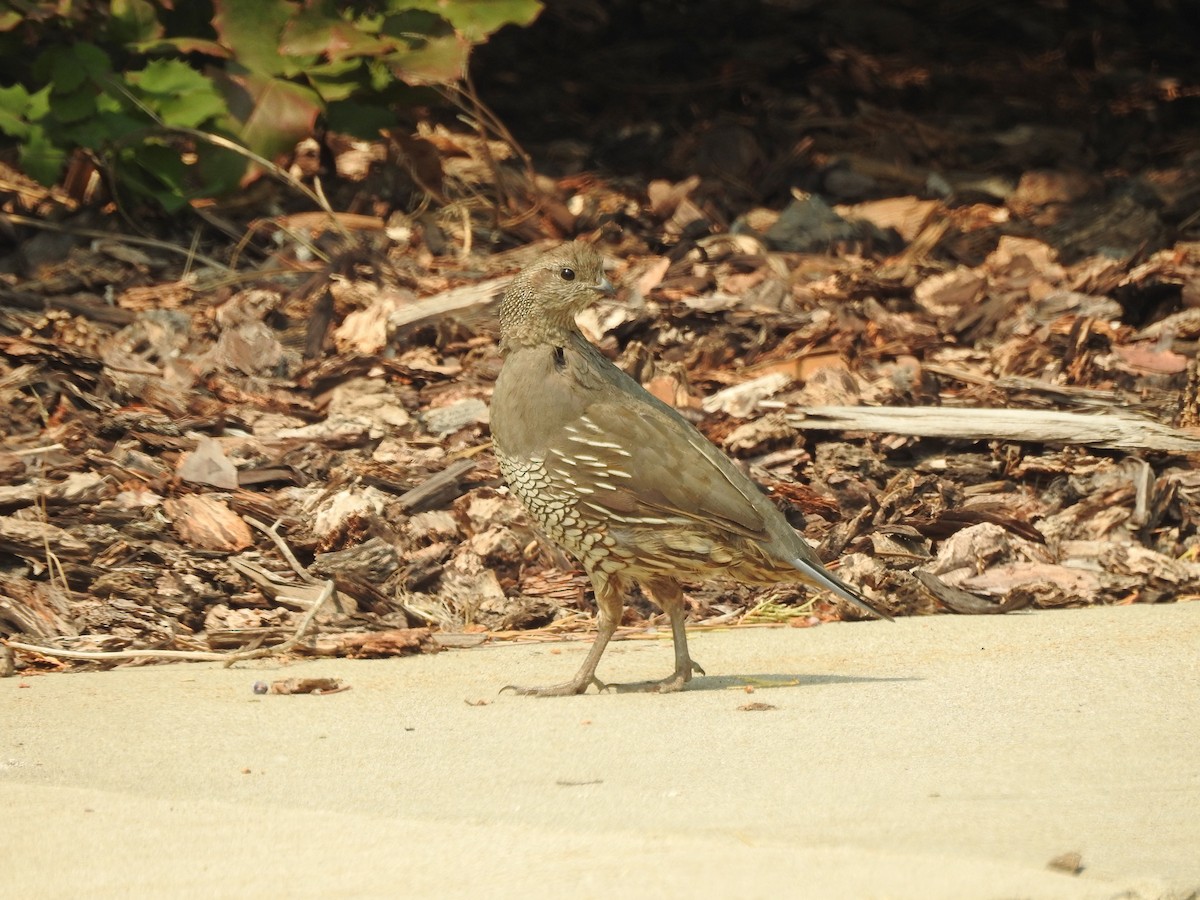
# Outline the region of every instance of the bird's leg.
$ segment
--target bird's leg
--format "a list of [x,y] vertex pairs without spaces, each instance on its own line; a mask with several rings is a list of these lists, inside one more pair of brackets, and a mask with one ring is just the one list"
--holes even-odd
[[691,680],[694,674],[705,675],[704,670],[690,658],[688,649],[685,622],[685,615],[682,588],[678,581],[671,579],[660,579],[645,585],[652,598],[667,614],[671,623],[675,655],[675,669],[672,675],[658,682],[652,682],[647,689],[665,693],[679,691]]
[[609,686],[596,677],[595,672],[602,655],[617,626],[623,612],[622,594],[618,585],[606,579],[597,584],[594,577],[598,610],[597,624],[598,628],[597,635],[582,665],[573,678],[563,683],[538,687],[522,687],[508,684],[502,691],[510,690],[520,695],[539,696],[566,696],[583,693],[594,683],[601,692],[607,690]]

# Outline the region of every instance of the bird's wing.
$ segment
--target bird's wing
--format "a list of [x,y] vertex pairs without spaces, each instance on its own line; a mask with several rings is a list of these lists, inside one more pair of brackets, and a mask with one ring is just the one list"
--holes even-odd
[[599,399],[587,405],[582,415],[567,428],[554,451],[575,459],[575,466],[593,476],[597,490],[587,498],[592,505],[609,509],[623,517],[653,519],[682,517],[762,541],[769,537],[760,504],[766,502],[761,492],[702,435],[673,410],[646,394],[635,402],[622,396]]

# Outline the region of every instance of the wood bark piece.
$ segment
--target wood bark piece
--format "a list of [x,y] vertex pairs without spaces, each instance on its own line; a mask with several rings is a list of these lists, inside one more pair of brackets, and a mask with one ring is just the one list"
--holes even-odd
[[1019,591],[1013,592],[1000,603],[946,584],[929,572],[915,571],[914,576],[942,605],[954,612],[961,614],[979,615],[984,614],[1001,614],[1025,608],[1029,605],[1032,599],[1031,595]]
[[94,554],[92,548],[84,541],[79,539],[70,531],[48,523],[18,519],[3,516],[0,520],[0,552],[8,553],[28,559],[45,560],[48,554],[72,560],[85,559]]
[[366,633],[344,633],[318,637],[311,652],[320,656],[344,656],[348,658],[382,658],[419,653],[431,653],[439,651],[442,647],[434,639],[430,628],[408,628]]
[[337,579],[344,578],[357,578],[371,584],[383,584],[400,566],[399,557],[394,547],[379,537],[372,537],[363,542],[340,550],[316,554],[311,569],[312,573],[318,576]]
[[1038,410],[1006,409],[975,409],[944,407],[872,407],[829,406],[796,408],[787,415],[788,423],[799,430],[819,430],[873,432],[937,438],[975,440],[1002,440],[1092,446],[1130,451],[1155,450],[1183,453],[1200,453],[1200,434],[1173,428],[1132,413],[1116,410],[1097,415]]
[[445,469],[432,476],[424,483],[406,492],[398,498],[398,502],[403,510],[410,514],[445,506],[463,493],[461,478],[475,467],[475,463],[468,459],[461,459],[452,463]]
[[248,526],[225,502],[205,495],[187,495],[166,500],[163,506],[165,512],[171,518],[176,531],[184,542],[190,546],[202,549],[229,552],[235,552],[246,549],[254,543]]
[[46,295],[0,287],[0,306],[9,306],[21,309],[36,311],[59,309],[105,324],[123,327],[133,322],[136,316],[134,312],[107,304],[101,297],[84,293],[79,293],[72,295]]
[[268,570],[261,566],[246,559],[236,558],[229,560],[230,566],[249,580],[273,602],[294,610],[307,610],[312,608],[313,604],[321,600],[326,591],[326,583],[313,580],[310,584],[300,584],[294,580]]
[[788,387],[793,379],[789,374],[781,372],[773,372],[762,376],[721,390],[704,399],[701,405],[706,412],[713,413],[719,411],[738,418],[744,418],[752,414],[757,403],[778,393]]
[[261,682],[255,684],[255,694],[265,693],[286,695],[305,694],[319,695],[336,693],[348,690],[349,686],[339,679],[323,677],[325,678],[292,678],[273,681],[268,685]]
[[482,313],[481,308],[497,299],[512,276],[503,276],[455,288],[402,305],[389,316],[388,325],[392,331],[433,321],[451,313],[463,313],[473,310]]

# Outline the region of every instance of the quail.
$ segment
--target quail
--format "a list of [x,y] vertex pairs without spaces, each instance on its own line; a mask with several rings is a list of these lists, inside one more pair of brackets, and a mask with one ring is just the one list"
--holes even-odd
[[591,580],[598,609],[597,635],[579,671],[567,682],[541,687],[509,687],[517,693],[544,696],[584,693],[593,683],[603,690],[609,687],[595,676],[597,665],[622,616],[625,596],[635,581],[669,617],[674,641],[675,669],[662,681],[622,687],[675,692],[703,671],[690,657],[687,646],[682,581],[726,580],[757,584],[801,582],[823,589],[880,618],[891,619],[840,578],[826,570],[814,552],[753,482],[677,411],[653,396],[601,354],[582,334],[575,321],[577,314],[600,296],[614,293],[596,250],[582,243],[570,243],[546,254],[519,272],[505,291],[499,310],[503,363],[492,397],[491,426],[495,453],[506,482],[548,536],[579,560]]

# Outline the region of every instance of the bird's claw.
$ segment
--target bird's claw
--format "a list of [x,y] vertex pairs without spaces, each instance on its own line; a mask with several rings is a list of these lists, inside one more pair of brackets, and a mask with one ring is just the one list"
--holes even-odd
[[609,686],[620,692],[646,692],[669,693],[681,691],[694,675],[705,675],[704,669],[693,661],[689,661],[688,665],[680,668],[664,679],[656,681],[629,683]]
[[595,685],[600,692],[605,692],[611,690],[613,686],[603,682],[594,675],[584,679],[574,679],[570,681],[558,684],[545,686],[529,686],[507,685],[502,688],[499,693],[510,691],[517,695],[546,697],[559,696],[569,696],[585,693],[589,686]]

